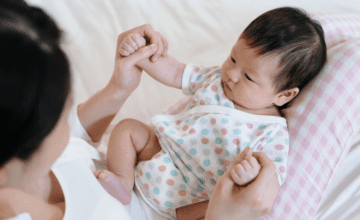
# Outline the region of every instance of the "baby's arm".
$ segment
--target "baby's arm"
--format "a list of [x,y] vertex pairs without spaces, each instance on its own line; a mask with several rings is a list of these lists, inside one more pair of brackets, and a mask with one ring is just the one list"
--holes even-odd
[[[149,59],[145,59],[136,64],[138,67],[144,70],[152,77],[156,80],[168,86],[173,87],[180,89],[182,88],[182,75],[185,68],[185,64],[179,62],[171,56],[160,56],[156,63],[152,63]],[[120,51],[119,51],[122,56],[128,56],[135,51],[140,48],[146,46],[146,40],[140,35],[135,33],[131,33],[126,37],[124,39],[120,46]],[[163,44],[168,43],[164,40]],[[165,39],[162,37],[161,35],[161,39]]]
[[250,152],[250,155],[246,156],[244,160],[234,166],[230,173],[232,178],[234,182],[241,186],[244,186],[251,182],[259,173],[260,169],[260,165],[256,159],[256,158],[252,156],[252,152]]

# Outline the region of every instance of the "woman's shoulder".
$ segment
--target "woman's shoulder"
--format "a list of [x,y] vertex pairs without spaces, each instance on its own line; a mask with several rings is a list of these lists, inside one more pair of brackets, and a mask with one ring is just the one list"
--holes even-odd
[[50,204],[38,198],[28,194],[20,190],[13,188],[0,188],[0,219],[5,219],[14,217],[20,214],[25,212],[29,213],[33,220],[52,219],[63,219],[64,214],[65,206],[64,204]]

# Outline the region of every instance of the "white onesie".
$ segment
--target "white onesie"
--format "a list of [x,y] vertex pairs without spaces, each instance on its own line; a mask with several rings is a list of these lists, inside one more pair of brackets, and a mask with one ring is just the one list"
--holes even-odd
[[285,118],[274,116],[257,115],[248,113],[235,109],[233,102],[226,97],[221,86],[220,67],[205,68],[201,66],[187,65],[184,71],[182,85],[183,93],[193,95],[192,102],[179,115],[157,115],[152,118],[152,123],[156,127],[156,131],[162,150],[154,156],[151,160],[142,162],[137,165],[135,173],[135,184],[146,202],[160,214],[167,217],[176,219],[175,209],[179,207],[202,201],[209,200],[217,181],[225,172],[233,160],[249,145],[254,152],[262,152],[275,162],[280,185],[284,182],[286,175],[286,169],[289,146],[289,135]]

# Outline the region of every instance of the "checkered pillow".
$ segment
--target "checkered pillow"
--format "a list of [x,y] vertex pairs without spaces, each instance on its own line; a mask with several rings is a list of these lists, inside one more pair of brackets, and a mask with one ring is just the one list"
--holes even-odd
[[[322,196],[337,169],[348,152],[354,136],[359,129],[360,117],[360,15],[319,15],[313,17],[323,25],[328,51],[328,59],[322,72],[310,83],[304,89],[301,93],[284,112],[288,121],[290,136],[290,149],[288,163],[287,177],[278,194],[271,213],[261,219],[311,219],[315,216],[321,202]],[[189,97],[185,97],[162,113],[169,114],[175,114],[181,111],[189,101]]]

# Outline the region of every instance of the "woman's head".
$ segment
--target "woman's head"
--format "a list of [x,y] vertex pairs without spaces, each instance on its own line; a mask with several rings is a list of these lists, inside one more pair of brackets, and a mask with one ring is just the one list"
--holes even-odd
[[3,143],[0,149],[0,167],[15,158],[25,162],[30,160],[39,150],[45,138],[53,131],[61,116],[70,91],[70,72],[67,58],[59,46],[61,32],[52,19],[39,8],[28,6],[25,2],[16,0],[8,0],[0,2],[0,49],[2,55],[0,61],[0,121],[4,131],[0,134]]

